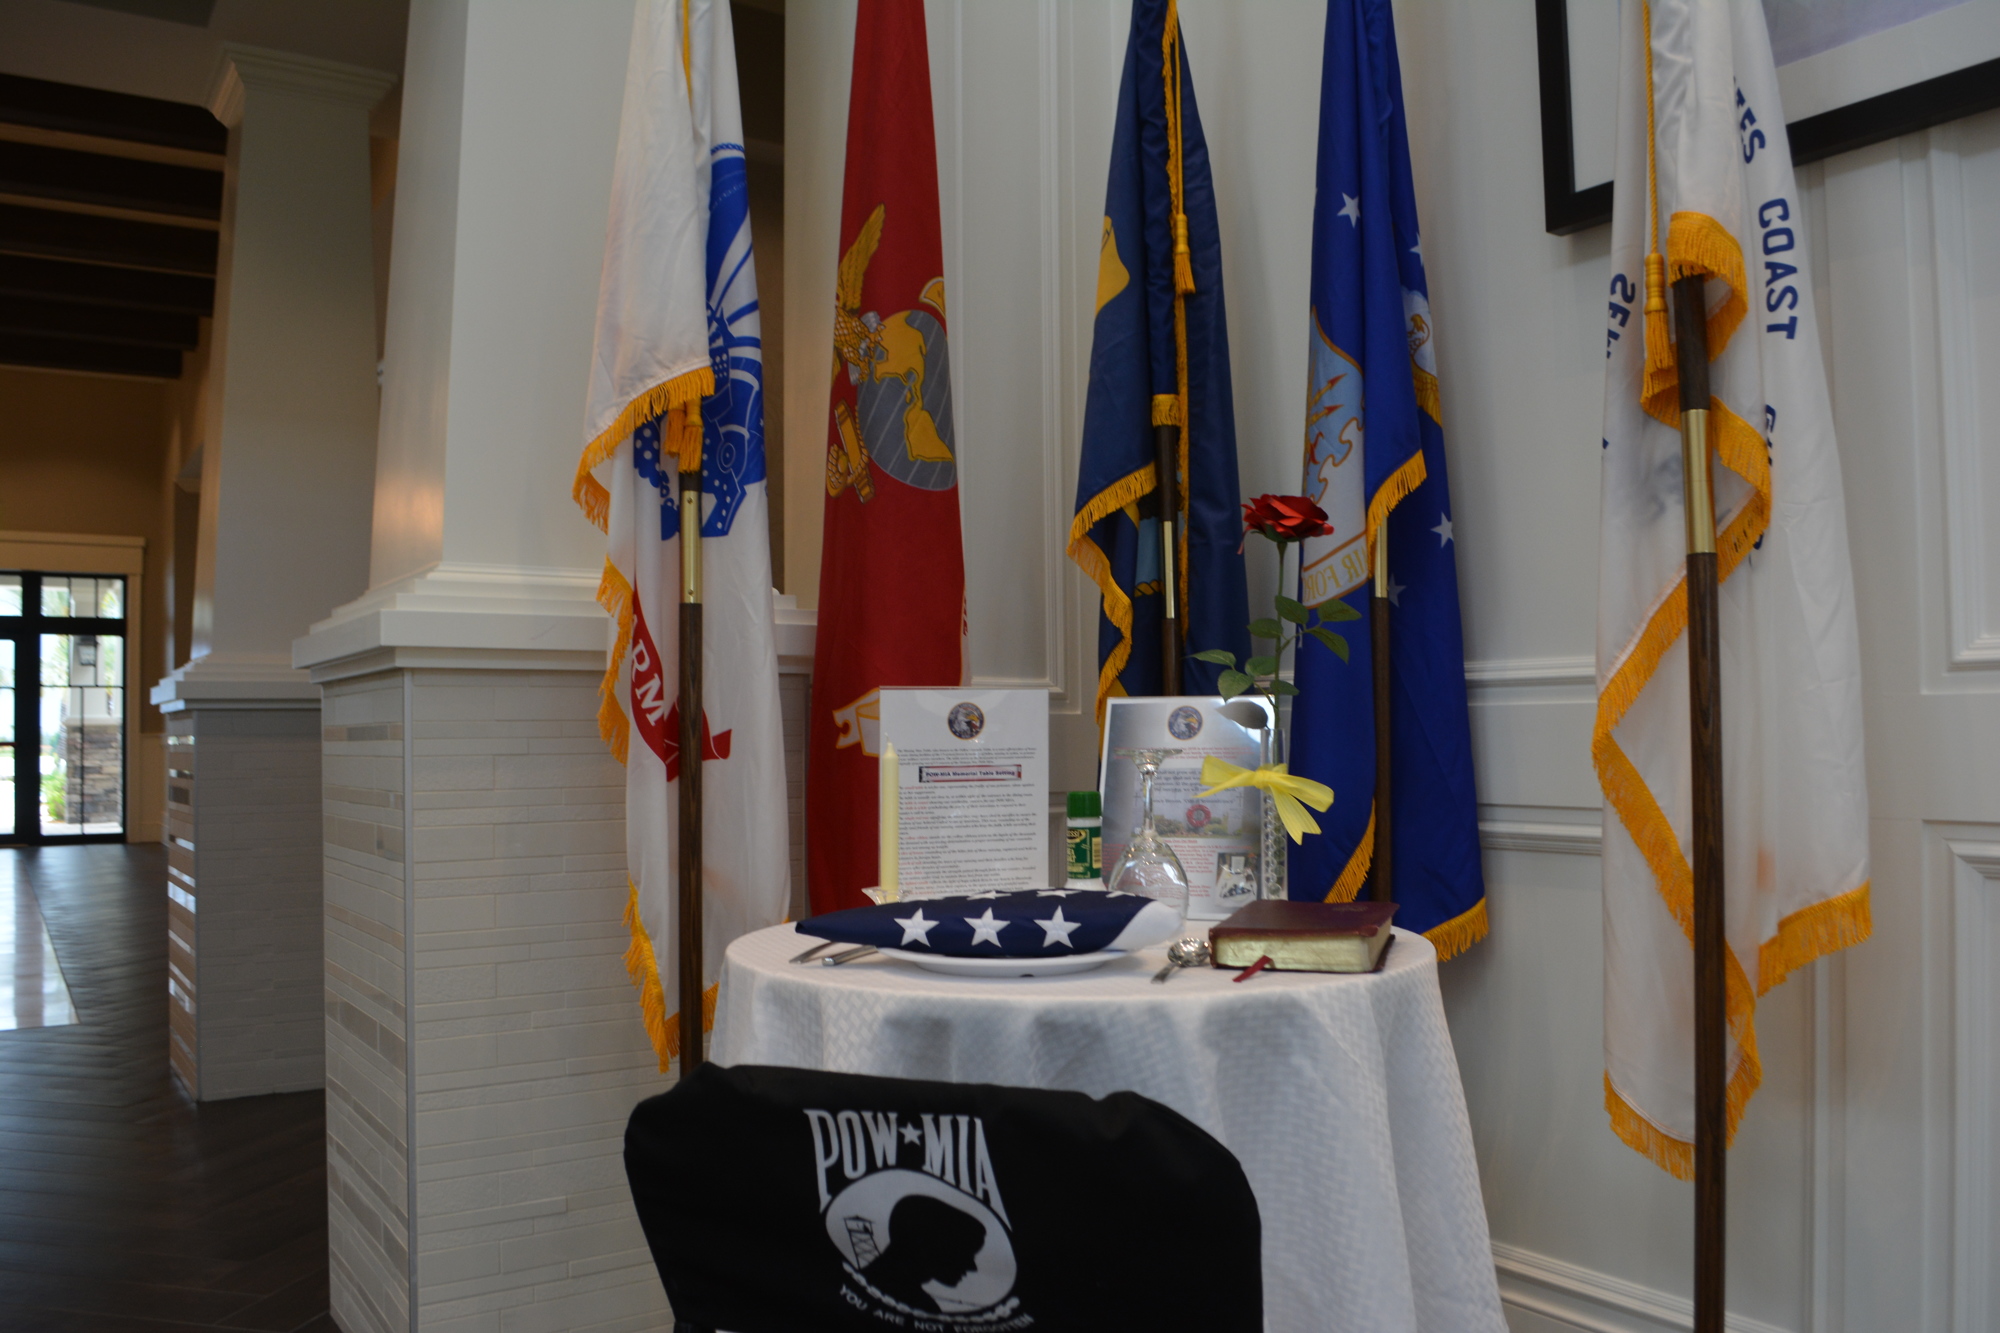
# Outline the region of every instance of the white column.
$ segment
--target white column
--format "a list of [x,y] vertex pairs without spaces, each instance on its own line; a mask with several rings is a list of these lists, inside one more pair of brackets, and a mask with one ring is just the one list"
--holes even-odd
[[322,684],[330,1243],[333,1315],[348,1333],[429,1328],[657,1329],[668,1316],[622,1174],[623,1124],[636,1102],[664,1088],[625,969],[623,773],[596,734],[608,623],[594,600],[604,540],[572,502],[631,13],[630,6],[437,1],[411,8],[368,591],[299,638],[292,659]]
[[323,1080],[317,687],[288,661],[291,639],[365,584],[376,403],[367,115],[395,80],[388,74],[254,48],[224,46],[210,107],[231,128],[215,321],[208,377],[192,660],[155,686],[151,696],[167,715],[171,1062],[200,1100],[319,1087]]
[[387,74],[278,52],[228,45],[219,63],[210,107],[231,129],[209,384],[191,663],[174,673],[166,702],[221,697],[315,697],[305,674],[290,664],[290,643],[312,623],[365,588],[378,398],[374,372],[374,311],[368,132],[368,113],[395,81]]

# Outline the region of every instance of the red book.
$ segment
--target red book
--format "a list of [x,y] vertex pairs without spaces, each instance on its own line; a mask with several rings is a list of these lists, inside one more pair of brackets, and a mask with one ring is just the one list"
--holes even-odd
[[1213,963],[1220,968],[1248,968],[1264,957],[1274,971],[1368,972],[1376,968],[1391,939],[1391,922],[1397,905],[1369,901],[1342,903],[1264,900],[1248,904],[1210,930]]
[[928,52],[922,0],[861,0],[857,16],[840,233],[820,590],[808,761],[808,880],[815,913],[866,904],[861,888],[877,883],[878,689],[884,686],[954,686],[963,681],[964,581]]

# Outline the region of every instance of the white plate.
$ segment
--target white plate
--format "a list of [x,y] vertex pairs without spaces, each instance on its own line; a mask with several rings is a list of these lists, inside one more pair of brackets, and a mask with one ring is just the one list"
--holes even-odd
[[1088,971],[1129,955],[1123,951],[1111,950],[1027,958],[946,956],[883,947],[877,951],[882,956],[898,962],[912,964],[929,971],[958,976],[1013,977],[1049,976]]

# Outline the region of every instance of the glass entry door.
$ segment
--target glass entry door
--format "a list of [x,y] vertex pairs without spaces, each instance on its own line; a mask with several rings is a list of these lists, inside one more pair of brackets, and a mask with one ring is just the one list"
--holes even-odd
[[85,576],[25,571],[0,573],[0,841],[19,843],[122,840],[125,825],[126,757],[126,580],[116,576]]

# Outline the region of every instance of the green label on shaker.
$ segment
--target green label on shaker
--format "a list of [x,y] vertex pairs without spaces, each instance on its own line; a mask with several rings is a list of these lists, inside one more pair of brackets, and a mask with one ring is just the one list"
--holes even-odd
[[1102,878],[1101,827],[1069,827],[1067,831],[1066,877],[1071,880]]

